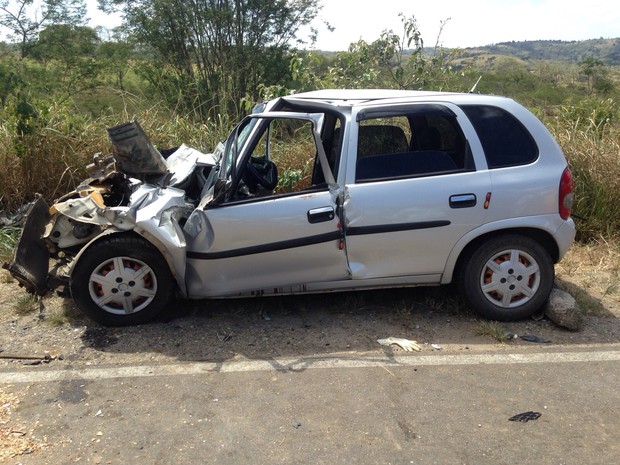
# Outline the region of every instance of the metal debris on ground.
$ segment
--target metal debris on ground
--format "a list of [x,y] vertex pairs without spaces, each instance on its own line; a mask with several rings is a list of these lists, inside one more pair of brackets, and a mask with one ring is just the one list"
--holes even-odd
[[399,347],[403,350],[407,352],[414,351],[421,351],[422,349],[417,342],[402,338],[389,337],[385,339],[378,339],[377,342],[384,346],[390,346],[395,345]]
[[292,424],[292,425],[295,429],[299,429],[302,426],[300,422],[298,421],[294,421]]
[[511,421],[527,422],[531,420],[536,420],[541,417],[541,413],[539,412],[530,411],[522,413],[513,416],[508,420]]
[[57,358],[50,355],[51,354],[39,355],[30,355],[18,354],[0,353],[0,359],[4,359],[23,360],[31,362],[40,363],[48,363]]
[[538,336],[534,335],[523,335],[519,337],[525,341],[529,342],[540,343],[550,343],[551,341],[543,337]]

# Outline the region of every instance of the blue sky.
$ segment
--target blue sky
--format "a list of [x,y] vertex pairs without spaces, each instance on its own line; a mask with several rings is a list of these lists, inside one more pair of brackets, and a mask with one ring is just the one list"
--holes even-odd
[[[434,46],[441,21],[450,18],[444,28],[440,42],[444,47],[465,47],[486,45],[505,41],[542,40],[581,40],[599,38],[620,38],[620,0],[589,0],[585,1],[563,0],[343,0],[323,0],[323,9],[320,17],[335,27],[335,32],[329,32],[318,19],[315,25],[320,29],[316,48],[323,50],[346,50],[349,44],[360,39],[371,41],[377,39],[383,30],[391,29],[398,34],[402,34],[402,25],[398,16],[401,12],[408,16],[415,15],[426,46]],[[96,10],[96,0],[88,0],[90,8],[89,13],[91,24],[113,26],[118,24],[118,18],[108,18]]]

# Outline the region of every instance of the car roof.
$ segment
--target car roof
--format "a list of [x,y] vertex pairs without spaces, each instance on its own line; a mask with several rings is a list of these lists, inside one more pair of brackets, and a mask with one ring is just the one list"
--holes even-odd
[[283,100],[293,103],[309,102],[331,106],[346,107],[363,106],[370,104],[396,103],[433,101],[456,102],[463,103],[464,101],[480,103],[501,100],[510,100],[503,97],[497,97],[480,94],[433,91],[400,90],[384,89],[326,89],[295,94],[283,98]]

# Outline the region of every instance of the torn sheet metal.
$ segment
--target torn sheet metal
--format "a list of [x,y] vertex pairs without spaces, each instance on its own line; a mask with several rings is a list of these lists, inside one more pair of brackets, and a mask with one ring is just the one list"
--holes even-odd
[[47,290],[47,281],[49,265],[49,252],[45,241],[42,237],[47,223],[50,219],[49,208],[44,199],[40,195],[27,212],[23,229],[12,261],[4,266],[15,278],[23,286],[30,292],[39,295],[44,295]]
[[175,186],[180,184],[187,180],[194,171],[197,166],[215,166],[216,160],[214,154],[205,154],[184,144],[182,144],[178,149],[165,160],[166,165],[168,169],[172,174],[170,185]]
[[116,150],[115,157],[117,164],[117,169],[131,176],[138,176],[152,174],[165,174],[168,170],[164,159],[160,152],[156,149],[150,141],[136,120],[107,129],[109,138]]

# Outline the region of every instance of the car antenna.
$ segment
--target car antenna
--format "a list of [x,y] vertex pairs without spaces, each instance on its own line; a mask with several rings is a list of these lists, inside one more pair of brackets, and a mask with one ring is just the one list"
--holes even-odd
[[476,82],[470,90],[469,93],[474,93],[478,85],[482,78],[482,74],[477,80]]

